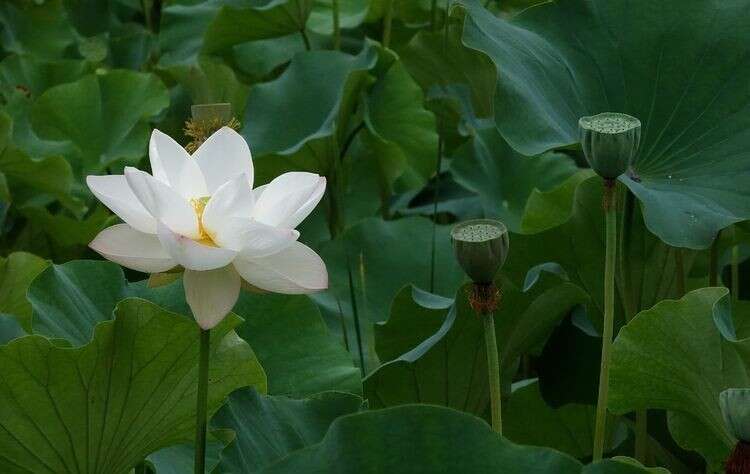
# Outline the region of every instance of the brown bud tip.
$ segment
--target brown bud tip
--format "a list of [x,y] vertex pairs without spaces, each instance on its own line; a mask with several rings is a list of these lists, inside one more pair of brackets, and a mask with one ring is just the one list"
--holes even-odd
[[726,474],[750,474],[750,443],[740,440],[736,445],[725,465],[725,470]]
[[469,301],[470,307],[478,314],[489,314],[494,312],[498,307],[501,295],[499,290],[494,283],[485,284],[479,283],[475,283],[470,287]]

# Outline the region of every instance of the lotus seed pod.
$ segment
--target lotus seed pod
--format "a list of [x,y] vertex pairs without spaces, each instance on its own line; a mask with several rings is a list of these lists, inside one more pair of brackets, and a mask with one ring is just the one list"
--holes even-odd
[[636,118],[625,114],[608,112],[588,117],[582,117],[579,121],[580,139],[585,156],[592,169],[603,178],[612,180],[617,178],[628,170],[635,156],[639,146],[641,131],[641,122]]
[[509,238],[506,226],[498,220],[484,219],[476,219],[457,224],[452,230],[451,236],[455,254],[460,265],[474,283],[483,284],[488,284],[493,282],[495,276],[506,260],[509,248]]
[[724,421],[728,429],[733,436],[741,441],[750,442],[750,389],[731,388],[720,393],[719,402]]

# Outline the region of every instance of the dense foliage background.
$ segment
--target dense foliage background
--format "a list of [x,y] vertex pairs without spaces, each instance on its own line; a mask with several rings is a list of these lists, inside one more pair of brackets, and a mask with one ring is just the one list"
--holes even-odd
[[[325,258],[331,289],[309,297],[243,293],[233,313],[212,334],[210,455],[212,472],[493,472],[544,473],[647,472],[631,460],[590,463],[599,361],[604,247],[601,181],[587,168],[576,138],[578,117],[607,110],[635,114],[644,124],[642,149],[632,170],[620,179],[616,328],[611,377],[609,453],[680,473],[719,471],[736,441],[723,424],[717,399],[724,388],[750,386],[747,297],[750,202],[750,118],[748,1],[668,0],[560,0],[521,11],[536,1],[338,0],[338,16],[332,0],[6,0],[0,3],[0,362],[0,462],[1,472],[127,472],[142,460],[156,473],[191,472],[198,337],[179,281],[153,288],[139,275],[102,260],[86,246],[98,232],[117,220],[85,187],[86,174],[120,173],[126,164],[147,168],[147,139],[155,127],[187,145],[184,129],[192,104],[229,102],[253,153],[257,185],[290,170],[308,170],[329,178],[325,200],[301,227],[302,240]],[[500,218],[511,231],[510,257],[499,279],[504,295],[496,319],[503,388],[504,439],[490,432],[482,324],[466,304],[465,278],[453,258],[448,234],[452,222],[482,216]],[[634,411],[648,410],[648,430],[636,440]]]

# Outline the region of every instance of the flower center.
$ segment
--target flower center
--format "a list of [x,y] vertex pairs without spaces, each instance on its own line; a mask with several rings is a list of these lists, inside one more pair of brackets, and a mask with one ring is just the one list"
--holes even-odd
[[191,199],[190,202],[193,207],[197,217],[198,222],[199,236],[198,242],[204,245],[215,247],[217,246],[209,232],[205,228],[203,222],[203,213],[210,198],[210,196],[204,196],[204,197]]

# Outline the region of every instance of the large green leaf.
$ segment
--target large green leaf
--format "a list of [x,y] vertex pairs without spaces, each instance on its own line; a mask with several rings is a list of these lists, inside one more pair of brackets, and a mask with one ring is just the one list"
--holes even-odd
[[[552,408],[545,403],[539,390],[538,380],[532,379],[515,383],[509,399],[503,406],[503,434],[512,441],[520,444],[551,447],[566,453],[579,459],[590,458],[593,451],[595,415],[596,407],[592,405],[569,404],[559,408]],[[627,437],[627,429],[622,422],[618,422],[614,416],[609,416],[607,422],[607,439],[606,451],[610,451]],[[533,422],[529,422],[529,416],[533,412]]]
[[[269,378],[269,393],[297,396],[303,396],[327,390],[361,392],[360,374],[340,342],[329,334],[317,308],[306,296],[294,296],[267,294],[259,295],[242,293],[234,311],[246,320],[236,330],[251,345]],[[188,320],[191,313],[185,302],[183,285],[179,281],[157,288],[149,288],[145,281],[129,283],[118,265],[104,261],[79,260],[51,266],[34,281],[29,291],[28,297],[34,310],[33,328],[35,333],[58,339],[62,339],[75,346],[87,343],[91,338],[96,324],[110,319],[117,302],[128,297],[137,297],[149,300],[168,310],[184,315]]]
[[521,219],[528,199],[533,190],[547,191],[559,184],[575,172],[578,168],[571,159],[563,154],[551,153],[532,158],[524,157],[512,150],[493,127],[476,132],[471,141],[457,150],[451,163],[451,172],[458,183],[479,195],[486,216],[501,219],[511,231],[518,232],[521,228]]
[[206,30],[203,45],[203,51],[210,54],[244,42],[284,36],[294,32],[303,30],[313,6],[314,0],[263,0],[255,5],[234,6],[230,4],[222,6],[218,13]]
[[578,143],[578,118],[604,111],[624,112],[639,118],[643,124],[640,152],[634,163],[635,178],[624,176],[620,178],[643,203],[646,227],[671,245],[700,249],[708,247],[719,229],[750,217],[750,189],[745,184],[750,178],[750,154],[746,146],[750,116],[750,90],[742,86],[750,80],[750,64],[743,60],[750,46],[750,31],[743,27],[744,14],[750,6],[746,0],[717,4],[700,1],[665,0],[655,3],[648,0],[567,0],[547,3],[528,9],[509,21],[493,16],[475,0],[458,0],[467,13],[463,43],[490,56],[502,77],[495,100],[495,123],[510,145],[525,155],[536,155],[552,148]]
[[639,314],[621,330],[613,346],[610,373],[610,409],[617,413],[625,413],[636,409],[655,408],[670,410],[670,430],[678,443],[685,448],[699,451],[716,469],[725,460],[736,441],[724,425],[718,402],[720,392],[729,387],[750,387],[750,339],[737,340],[734,332],[727,289],[722,288],[704,288],[689,293],[680,300],[666,300]]
[[[377,149],[376,153],[384,155],[389,152],[394,155],[388,161],[397,160],[400,169],[385,173],[396,177],[406,173],[406,179],[423,185],[428,178],[434,174],[438,142],[435,120],[433,114],[423,108],[423,93],[410,77],[400,62],[396,62],[374,86],[368,97],[365,122],[373,137],[373,144]],[[387,161],[380,166],[389,166]]]
[[[0,380],[0,453],[0,466],[4,472],[62,472],[111,473],[126,472],[149,453],[170,445],[191,440],[195,424],[195,403],[198,367],[199,328],[194,322],[159,308],[153,304],[139,299],[129,299],[120,303],[115,311],[115,320],[98,325],[91,343],[76,349],[57,347],[41,336],[24,337],[0,348],[3,376]],[[232,330],[241,319],[232,315],[213,330],[208,403],[210,413],[215,412],[229,393],[239,387],[251,385],[265,391],[265,375],[249,347]]]
[[[387,319],[391,301],[404,285],[411,284],[423,288],[430,288],[431,235],[432,226],[430,221],[424,218],[412,217],[393,221],[385,221],[375,218],[365,219],[345,232],[342,237],[323,246],[321,254],[328,265],[330,288],[327,292],[313,295],[313,299],[331,314],[339,314],[339,302],[346,315],[351,315],[347,267],[352,271],[354,289],[360,317],[364,321],[378,322]],[[455,260],[450,242],[448,226],[438,226],[436,233],[435,282],[433,292],[444,296],[453,295],[464,277]]]
[[223,0],[209,0],[201,2],[177,2],[164,5],[161,11],[160,26],[158,40],[160,52],[159,67],[168,67],[178,65],[189,65],[195,63],[203,43],[203,37],[208,27],[222,5]]
[[0,3],[0,43],[2,50],[19,54],[27,53],[45,57],[54,58],[61,57],[68,52],[75,42],[75,33],[72,27],[68,22],[65,14],[62,0],[52,0],[41,3],[18,0],[11,0]]
[[256,167],[268,166],[263,163],[269,161],[276,171],[271,177],[276,175],[279,168],[304,169],[327,174],[333,159],[338,157],[339,147],[343,145],[348,123],[360,91],[365,83],[368,70],[375,65],[377,55],[374,47],[366,46],[359,55],[353,56],[335,51],[315,51],[296,54],[282,75],[277,80],[254,86],[250,91],[243,121],[243,135],[252,146],[254,156],[272,155],[256,163]]
[[[511,236],[511,252],[504,270],[516,282],[522,282],[531,268],[553,261],[562,266],[571,280],[585,290],[592,298],[588,309],[591,320],[598,324],[603,306],[604,216],[601,207],[603,186],[599,177],[591,177],[587,170],[574,175],[557,188],[547,192],[533,192],[529,198],[521,226],[523,231],[532,233]],[[623,321],[640,310],[647,309],[664,298],[676,295],[675,249],[662,242],[646,229],[639,207],[632,199],[621,197],[618,227],[625,230],[618,246],[618,259],[616,313],[618,321]],[[685,258],[687,265],[692,261],[688,254]],[[625,295],[629,296],[626,307]]]
[[7,146],[0,146],[0,171],[5,177],[11,193],[13,203],[17,206],[23,206],[29,202],[38,201],[41,194],[50,194],[72,210],[82,211],[84,207],[80,201],[71,196],[73,181],[73,175],[70,164],[60,156],[54,156],[38,159],[34,159],[11,142],[14,135],[14,125],[9,116],[4,112],[0,111],[0,143],[6,142]]
[[63,339],[75,346],[84,345],[90,341],[98,324],[113,319],[113,310],[119,301],[129,297],[137,297],[149,300],[171,311],[186,315],[190,314],[184,299],[184,291],[178,282],[162,287],[151,289],[143,282],[132,284],[127,282],[120,266],[112,262],[87,260],[79,260],[50,266],[33,281],[28,292],[28,299],[33,309],[33,327],[34,333],[57,339]]
[[32,123],[39,136],[44,139],[69,142],[73,149],[66,157],[79,178],[89,173],[101,173],[109,166],[119,162],[134,163],[144,155],[150,131],[148,120],[153,118],[169,104],[169,97],[164,86],[158,78],[153,75],[124,70],[114,70],[107,72],[89,75],[73,83],[59,85],[47,90],[34,104],[32,110]]
[[468,92],[473,111],[480,117],[492,116],[492,100],[494,96],[497,78],[493,63],[486,55],[465,47],[461,42],[463,25],[451,20],[445,40],[442,31],[420,30],[400,52],[405,67],[429,97],[441,90],[445,94],[448,86],[465,88]]
[[212,423],[215,427],[228,428],[235,432],[235,441],[222,451],[220,472],[250,473],[261,470],[297,450],[319,443],[323,438],[331,423],[338,417],[359,411],[362,405],[362,399],[354,395],[337,392],[326,392],[301,400],[295,400],[280,396],[264,396],[251,389],[242,389],[231,394],[228,401],[213,418]]
[[261,472],[268,473],[352,474],[366,472],[387,472],[393,474],[487,473],[494,472],[509,474],[632,474],[649,472],[631,460],[609,460],[584,467],[576,460],[552,449],[516,445],[493,433],[486,423],[470,415],[442,407],[415,405],[372,411],[345,416],[335,420],[320,443],[295,452]]
[[420,344],[429,336],[436,333],[442,325],[450,307],[454,304],[454,300],[430,293],[408,284],[395,296],[391,305],[390,314],[387,321],[377,323],[374,328],[374,333],[376,342],[375,350],[380,360],[391,361],[408,352]]
[[270,294],[257,294],[243,293],[233,311],[245,319],[245,323],[237,329],[239,335],[251,345],[268,376],[269,382],[268,392],[273,395],[306,396],[328,390],[337,390],[357,393],[361,392],[360,373],[339,339],[335,339],[328,331],[317,307],[308,297]]
[[8,257],[0,257],[0,313],[6,313],[15,317],[23,328],[30,333],[31,327],[32,307],[26,298],[26,294],[32,282],[49,264],[46,260],[25,252],[11,253]]
[[[339,20],[340,28],[345,29],[349,29],[356,28],[364,22],[367,16],[370,5],[370,0],[348,0],[346,1],[339,1]],[[333,12],[332,8],[333,0],[314,0],[313,7],[306,25],[308,29],[320,34],[327,35],[333,35]]]
[[[365,379],[365,393],[372,407],[381,407],[409,403],[426,403],[442,405],[482,415],[488,404],[488,387],[486,353],[483,322],[469,306],[467,296],[470,287],[466,286],[458,290],[456,304],[452,307],[440,328],[433,334],[420,334],[421,343],[396,359],[381,366]],[[501,304],[495,315],[496,332],[503,382],[509,387],[517,367],[518,359],[522,354],[533,352],[544,342],[552,330],[572,308],[586,300],[585,294],[576,286],[553,277],[546,277],[527,292],[523,292],[508,282],[504,282]],[[415,333],[429,329],[428,325],[402,317],[392,323],[401,327],[391,327],[388,332],[380,330],[375,334],[382,337],[402,331]],[[442,318],[443,311],[437,310],[430,315],[431,319]],[[412,317],[424,317],[418,312],[414,312]],[[376,348],[381,339],[376,338]]]

